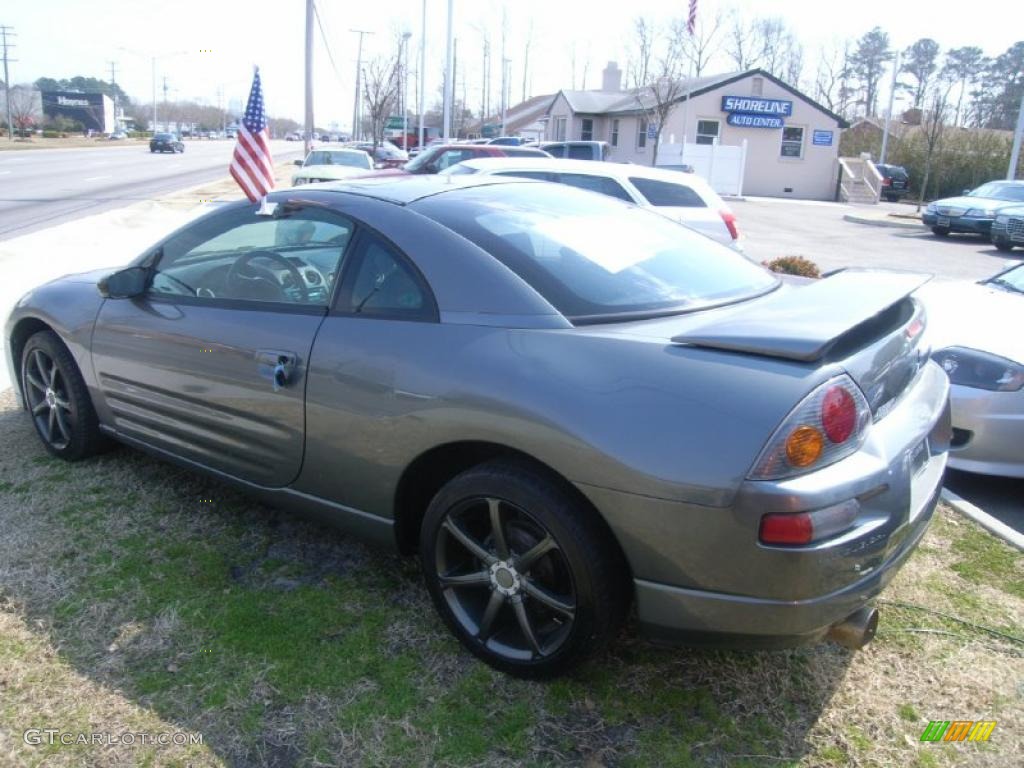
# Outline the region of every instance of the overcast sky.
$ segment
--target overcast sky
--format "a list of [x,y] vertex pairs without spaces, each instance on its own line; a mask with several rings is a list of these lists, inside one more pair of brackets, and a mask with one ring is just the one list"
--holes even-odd
[[[217,104],[219,87],[228,100],[245,101],[254,63],[260,66],[269,113],[303,119],[304,0],[173,0],[169,3],[134,0],[8,0],[0,12],[0,23],[14,27],[11,74],[12,83],[80,75],[110,78],[110,60],[117,62],[117,80],[134,100],[151,100],[151,56],[157,53],[158,86],[167,77],[170,99],[195,99]],[[625,65],[633,18],[640,13],[662,20],[686,12],[687,0],[633,0],[627,3],[599,3],[592,0],[455,0],[455,34],[458,39],[457,88],[461,93],[464,81],[469,107],[478,111],[482,95],[483,31],[490,33],[493,56],[491,102],[497,104],[500,79],[502,9],[507,9],[506,56],[511,60],[513,105],[522,97],[524,48],[532,26],[527,92],[534,95],[572,87],[574,50],[577,88],[587,68],[587,88],[600,87],[600,71],[610,59]],[[699,0],[699,16],[706,18],[717,9],[736,9],[743,15],[781,15],[794,30],[806,48],[805,79],[812,79],[819,49],[836,40],[858,37],[877,23],[889,33],[894,46],[902,49],[920,37],[933,37],[944,49],[975,44],[995,56],[1024,36],[1024,5],[1018,0],[978,0],[964,13],[936,0],[856,0],[847,4],[828,0]],[[327,44],[315,29],[315,114],[319,127],[335,123],[347,129],[351,122],[358,36],[351,29],[372,31],[365,39],[364,58],[393,51],[393,40],[403,31],[410,31],[413,66],[418,68],[422,0],[389,0],[380,4],[345,0],[317,0]],[[427,0],[426,88],[428,108],[438,94],[443,70],[447,0]],[[710,73],[732,70],[724,53],[709,68]],[[415,105],[415,81],[410,83],[410,104]]]

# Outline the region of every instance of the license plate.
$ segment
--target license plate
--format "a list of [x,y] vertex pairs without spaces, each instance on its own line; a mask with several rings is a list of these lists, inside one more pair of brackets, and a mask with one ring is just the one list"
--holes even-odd
[[949,217],[939,216],[937,219],[937,226],[949,226],[950,222]]

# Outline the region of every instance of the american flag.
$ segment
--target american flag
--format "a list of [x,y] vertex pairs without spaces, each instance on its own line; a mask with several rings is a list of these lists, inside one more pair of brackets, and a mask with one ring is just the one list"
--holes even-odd
[[230,167],[231,174],[251,202],[256,202],[268,193],[275,186],[272,160],[268,142],[267,122],[259,72],[258,67],[256,69],[244,117],[237,133],[237,142]]
[[697,0],[690,0],[689,4],[688,19],[687,25],[689,33],[692,37],[695,33],[695,29],[697,12]]

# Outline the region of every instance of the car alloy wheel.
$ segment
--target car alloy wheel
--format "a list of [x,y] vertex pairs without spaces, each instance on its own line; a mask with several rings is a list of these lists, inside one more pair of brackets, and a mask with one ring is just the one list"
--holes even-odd
[[53,331],[40,331],[31,336],[26,342],[22,351],[20,375],[23,396],[37,432],[47,451],[55,456],[69,460],[78,460],[96,454],[106,446],[107,442],[102,433],[84,381],[73,357]]
[[570,484],[544,468],[522,459],[495,459],[466,470],[446,483],[429,503],[420,531],[420,560],[427,586],[439,614],[464,646],[491,666],[519,677],[541,678],[559,675],[611,641],[623,623],[630,601],[629,567],[603,519]]
[[950,229],[947,227],[943,227],[935,226],[931,228],[933,233],[937,236],[942,237],[947,237],[950,233]]
[[491,497],[476,497],[461,502],[447,513],[435,545],[435,566],[442,593],[453,615],[467,634],[496,655],[511,660],[530,661],[552,655],[563,645],[571,633],[576,613],[575,589],[565,556],[551,532],[525,511],[505,500]]
[[27,357],[24,371],[25,395],[38,432],[44,441],[55,450],[63,450],[70,444],[76,419],[68,397],[66,381],[56,362],[41,349],[37,348]]

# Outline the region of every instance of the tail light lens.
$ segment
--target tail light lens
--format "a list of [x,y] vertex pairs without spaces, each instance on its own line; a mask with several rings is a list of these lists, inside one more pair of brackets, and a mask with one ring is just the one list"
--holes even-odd
[[735,216],[731,211],[725,210],[720,211],[720,215],[728,230],[733,240],[739,239],[739,235]]
[[871,412],[866,400],[859,388],[848,375],[843,374],[828,381],[815,389],[794,408],[771,437],[755,463],[748,478],[754,480],[782,479],[822,468],[842,459],[858,450],[862,444],[871,421]]
[[808,544],[828,538],[848,529],[853,525],[860,510],[859,501],[852,499],[829,507],[809,512],[774,514],[767,514],[761,518],[759,534],[760,541],[765,544],[787,546]]
[[891,178],[882,178],[881,185],[884,186],[891,186],[892,182]]

